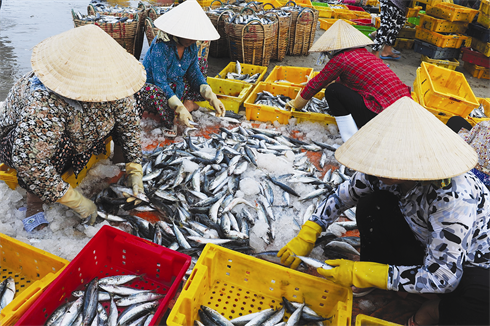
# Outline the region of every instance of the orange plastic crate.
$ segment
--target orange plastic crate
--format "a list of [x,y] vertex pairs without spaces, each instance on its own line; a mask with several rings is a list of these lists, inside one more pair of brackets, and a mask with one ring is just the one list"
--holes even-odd
[[481,0],[479,11],[484,14],[489,15],[490,15],[490,0]]
[[472,38],[471,47],[481,53],[487,57],[490,57],[490,43],[488,42],[483,42],[475,38]]
[[482,25],[486,27],[486,28],[490,28],[490,15],[482,13],[481,12],[478,16],[477,22]]
[[478,13],[478,10],[472,9],[462,6],[450,3],[439,3],[432,7],[428,8],[426,12],[427,14],[453,22],[464,22],[471,23],[475,17]]
[[419,13],[419,11],[423,8],[420,6],[416,6],[412,8],[407,8],[408,10],[406,17],[417,17]]
[[489,68],[487,68],[473,64],[466,62],[464,62],[464,67],[471,75],[472,76],[478,79],[490,79],[489,74]]
[[428,30],[418,26],[416,28],[416,38],[442,48],[460,48],[465,40],[469,37],[464,35],[459,34],[453,35],[445,35]]
[[459,22],[452,22],[427,15],[423,14],[424,15],[420,15],[420,21],[419,26],[425,29],[435,32],[454,33],[458,33],[462,34],[465,33],[468,27],[469,23]]
[[[335,18],[325,19],[320,18],[319,20],[320,24],[320,29],[327,30],[339,19]],[[351,25],[355,25],[355,23],[348,20],[343,19],[343,20]]]

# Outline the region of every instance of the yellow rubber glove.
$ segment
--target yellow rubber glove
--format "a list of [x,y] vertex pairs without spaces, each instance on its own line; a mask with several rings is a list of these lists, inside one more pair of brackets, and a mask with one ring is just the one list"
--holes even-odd
[[302,261],[296,256],[308,256],[313,249],[316,241],[322,230],[321,226],[312,221],[306,221],[297,236],[291,240],[278,252],[277,256],[281,258],[281,263],[294,269],[298,269],[297,268]]
[[176,95],[175,95],[168,99],[168,103],[171,109],[175,110],[175,113],[178,114],[179,121],[185,125],[189,127],[192,127],[188,120],[193,121],[192,115],[189,112],[180,100]]
[[200,87],[200,92],[202,96],[206,99],[215,110],[216,112],[216,116],[221,117],[225,116],[225,107],[223,104],[217,97],[212,90],[210,86],[206,84],[202,84]]
[[142,167],[140,164],[136,163],[127,163],[126,165],[127,185],[133,189],[133,193],[135,197],[139,193],[143,193],[144,191],[143,183],[142,178],[143,176]]
[[370,262],[363,262],[340,259],[335,260],[329,260],[325,261],[326,264],[337,267],[327,270],[321,268],[317,269],[317,272],[329,280],[345,287],[349,287],[353,285],[359,288],[365,288],[374,287],[382,289],[387,289],[387,285],[389,265]]
[[298,93],[295,99],[293,100],[288,101],[285,106],[285,109],[289,111],[291,111],[291,109],[299,110],[303,108],[308,102],[308,100],[303,99],[301,96],[301,92],[298,92]]
[[57,200],[57,202],[62,204],[72,209],[76,212],[83,218],[90,218],[89,223],[91,226],[95,223],[97,215],[97,208],[94,202],[88,199],[81,194],[78,190],[74,189],[70,185],[64,196]]

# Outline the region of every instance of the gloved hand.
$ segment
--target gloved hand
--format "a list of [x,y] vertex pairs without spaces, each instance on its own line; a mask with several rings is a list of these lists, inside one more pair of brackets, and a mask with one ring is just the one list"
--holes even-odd
[[57,200],[57,202],[62,204],[72,209],[76,212],[83,218],[89,218],[89,224],[92,225],[95,223],[97,215],[97,208],[94,202],[88,199],[81,194],[78,190],[74,189],[70,185],[64,196]]
[[295,99],[293,100],[288,101],[285,106],[285,109],[289,111],[291,111],[291,109],[299,110],[303,108],[308,102],[308,100],[303,99],[301,96],[301,92],[298,92],[298,93]]
[[138,195],[138,193],[140,193],[144,192],[142,177],[143,176],[142,167],[140,164],[136,163],[126,163],[126,173],[128,178],[127,179],[128,186],[132,188],[134,196]]
[[311,252],[318,237],[322,231],[322,227],[312,221],[306,221],[297,236],[291,240],[278,252],[277,256],[281,258],[281,263],[294,269],[298,267],[301,261],[298,257],[293,256],[308,256]]
[[225,107],[223,104],[217,97],[212,90],[210,86],[206,84],[202,84],[200,87],[200,92],[202,96],[206,99],[215,110],[216,112],[216,116],[221,117],[225,116]]
[[335,260],[328,260],[324,262],[329,265],[338,267],[327,270],[320,268],[316,271],[327,279],[345,287],[349,287],[353,285],[359,288],[365,288],[374,287],[382,289],[387,289],[387,285],[389,265],[379,263],[354,261],[341,259]]
[[175,110],[175,113],[178,114],[179,120],[182,123],[189,127],[193,127],[192,126],[189,122],[189,120],[193,121],[192,115],[189,112],[180,100],[176,95],[174,95],[168,99],[168,103],[171,109]]

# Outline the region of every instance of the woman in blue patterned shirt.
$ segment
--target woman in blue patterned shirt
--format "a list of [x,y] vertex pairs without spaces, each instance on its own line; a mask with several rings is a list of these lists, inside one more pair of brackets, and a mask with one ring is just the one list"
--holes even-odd
[[200,6],[195,0],[188,0],[156,19],[154,24],[160,30],[150,46],[143,61],[147,74],[147,80],[145,85],[135,96],[140,112],[146,111],[160,114],[164,128],[165,135],[170,138],[175,137],[174,118],[175,113],[178,115],[180,122],[190,127],[192,119],[190,112],[198,108],[194,101],[208,100],[218,116],[225,116],[225,107],[213,92],[199,66],[198,55],[196,40],[217,40],[220,36]]
[[480,180],[470,171],[477,163],[478,157],[475,150],[429,112],[408,97],[402,97],[369,122],[336,151],[336,157],[339,162],[357,171],[350,179],[339,185],[338,189],[319,204],[311,219],[304,224],[299,234],[280,250],[278,255],[285,264],[294,267],[300,263],[295,256],[309,255],[319,234],[338,218],[343,211],[357,205],[356,218],[361,240],[361,261],[339,260],[326,260],[332,269],[318,269],[318,273],[335,282],[347,287],[354,286],[353,290],[367,292],[369,288],[425,294],[430,293],[438,295],[436,299],[426,301],[410,319],[408,325],[489,325],[490,237],[490,192]]

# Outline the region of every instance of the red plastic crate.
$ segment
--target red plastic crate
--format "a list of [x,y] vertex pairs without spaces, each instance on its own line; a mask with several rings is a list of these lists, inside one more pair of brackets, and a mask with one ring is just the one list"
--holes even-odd
[[474,64],[485,67],[486,68],[490,68],[490,58],[479,52],[466,47],[462,47],[462,55],[461,59],[462,61]]
[[356,24],[354,25],[365,26],[375,27],[371,19],[352,19],[351,21],[355,23]]
[[365,12],[365,10],[361,7],[349,5],[346,5],[346,6],[349,10],[356,11],[361,11]]
[[[153,289],[158,293],[167,294],[160,303],[150,325],[158,325],[165,313],[170,300],[173,298],[182,279],[191,262],[190,256],[174,251],[109,226],[103,226],[99,231],[87,244],[74,259],[40,296],[21,318],[16,325],[43,325],[54,311],[71,297],[71,293],[76,290],[85,290],[88,283],[95,277],[103,278],[109,276],[124,274],[144,274],[144,279],[134,281],[126,285],[134,288],[147,289]],[[109,313],[109,302],[104,302],[103,305]],[[121,311],[126,307],[121,307]]]

